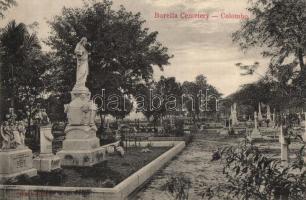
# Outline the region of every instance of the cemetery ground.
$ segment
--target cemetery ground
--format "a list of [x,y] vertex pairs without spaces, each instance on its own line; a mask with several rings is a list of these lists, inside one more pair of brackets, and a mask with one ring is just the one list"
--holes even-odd
[[[162,190],[171,177],[184,177],[190,180],[190,187],[188,193],[188,199],[208,199],[208,197],[203,197],[203,194],[210,188],[214,188],[228,182],[223,172],[225,161],[221,159],[221,160],[212,161],[212,154],[217,150],[229,146],[237,145],[240,142],[245,140],[243,135],[231,137],[232,136],[224,136],[217,134],[197,134],[193,142],[188,145],[181,154],[176,157],[163,169],[159,170],[147,184],[130,198],[130,200],[143,200],[147,199],[154,200],[166,200],[175,198],[168,192]],[[260,150],[265,155],[269,157],[275,158],[280,160],[281,149],[278,140],[272,141],[265,141],[254,143]],[[302,145],[297,142],[293,142],[290,146],[290,158],[294,159],[296,154]],[[219,196],[211,198],[217,200],[223,197]],[[224,199],[226,199],[224,195]]]
[[[111,188],[113,187],[146,165],[171,148],[172,147],[129,147],[126,151],[125,155],[122,156],[117,153],[109,154],[105,161],[95,165],[91,167],[62,167],[62,170],[58,170],[50,173],[43,172],[39,173],[36,177],[29,178],[25,176],[20,176],[9,181],[5,184],[18,185],[38,185],[51,186],[74,187],[92,187]],[[146,152],[142,152],[147,149],[150,150]]]

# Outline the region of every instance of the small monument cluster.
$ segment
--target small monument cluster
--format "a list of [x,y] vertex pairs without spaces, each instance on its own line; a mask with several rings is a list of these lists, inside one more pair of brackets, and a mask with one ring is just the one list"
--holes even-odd
[[261,103],[259,103],[258,106],[258,114],[255,110],[254,115],[254,127],[251,133],[248,137],[248,139],[252,141],[256,140],[260,140],[264,138],[263,137],[260,132],[259,127],[259,123],[261,124],[265,119],[268,127],[269,126],[274,127],[275,125],[275,111],[271,116],[271,110],[269,105],[265,106],[267,107],[266,116],[266,118],[264,118],[261,110]]
[[1,125],[0,142],[0,183],[4,183],[9,179],[14,178],[20,175],[26,175],[32,177],[37,175],[37,171],[44,172],[49,172],[58,169],[62,166],[91,166],[104,160],[105,159],[106,149],[100,146],[100,142],[96,135],[97,128],[94,122],[97,108],[93,101],[90,98],[91,93],[85,85],[88,73],[88,53],[86,49],[87,42],[87,38],[82,38],[76,47],[75,52],[77,59],[77,66],[76,83],[71,92],[71,102],[64,107],[67,114],[68,124],[65,129],[66,137],[63,143],[63,149],[54,155],[52,151],[52,140],[53,142],[52,128],[48,126],[49,122],[46,112],[42,110],[34,117],[40,120],[39,123],[44,125],[40,127],[40,155],[33,160],[33,156],[32,152],[24,143],[26,129],[22,121],[15,121],[16,116],[13,109],[10,109],[10,118]]
[[20,175],[26,175],[32,177],[37,175],[37,170],[33,166],[33,156],[32,152],[25,144],[25,129],[24,122],[15,120],[16,116],[13,109],[10,109],[10,114],[8,121],[5,121],[1,127],[0,140],[0,184],[12,178],[14,178]]

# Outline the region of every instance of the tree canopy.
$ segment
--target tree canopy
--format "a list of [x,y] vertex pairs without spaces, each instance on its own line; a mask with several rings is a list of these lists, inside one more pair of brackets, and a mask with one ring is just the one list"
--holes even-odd
[[35,101],[44,89],[45,81],[44,83],[43,75],[47,67],[48,61],[48,57],[42,53],[38,38],[35,33],[30,33],[26,25],[22,23],[16,23],[15,21],[11,21],[5,27],[0,30],[0,46],[1,52],[0,56],[1,64],[1,106],[2,114],[7,112],[8,107],[14,107],[19,110],[20,109],[21,113],[25,114],[26,110],[26,106],[30,107],[35,106]]
[[252,17],[242,22],[240,29],[233,34],[233,41],[239,44],[242,49],[246,50],[250,48],[258,47],[262,48],[262,56],[270,58],[269,73],[281,82],[292,83],[299,87],[299,91],[298,95],[302,95],[302,88],[305,84],[306,72],[305,58],[306,52],[306,33],[306,0],[250,0],[248,10],[251,13]]
[[17,5],[17,2],[14,0],[0,0],[0,17],[3,18],[4,18],[4,12],[10,8]]

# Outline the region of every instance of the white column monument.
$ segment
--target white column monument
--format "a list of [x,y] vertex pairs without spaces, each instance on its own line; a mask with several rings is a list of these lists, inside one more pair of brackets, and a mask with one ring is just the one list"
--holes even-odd
[[90,98],[91,93],[85,85],[88,73],[88,52],[86,48],[87,44],[87,39],[83,37],[76,47],[75,52],[77,59],[77,64],[76,83],[71,93],[71,98],[72,100],[69,104],[65,105],[65,112],[67,113],[68,123],[65,129],[66,137],[63,143],[63,149],[56,154],[61,158],[61,165],[66,166],[91,166],[104,160],[106,152],[104,147],[100,147],[99,139],[96,136],[97,128],[94,121],[96,114],[96,106]]
[[60,168],[60,157],[57,156],[53,154],[52,149],[52,142],[54,138],[52,134],[52,129],[53,128],[44,126],[40,128],[40,155],[33,160],[33,164],[35,168],[39,171],[44,172],[50,172],[52,171]]
[[261,110],[261,103],[259,103],[258,108],[258,120],[261,121],[263,120],[263,118]]
[[237,113],[237,105],[235,102],[231,108],[231,116],[232,124],[233,126],[238,124]]
[[280,134],[279,141],[281,145],[281,157],[282,165],[284,166],[288,166],[289,160],[289,156],[288,152],[289,150],[289,146],[284,134],[283,127],[284,126],[280,126]]

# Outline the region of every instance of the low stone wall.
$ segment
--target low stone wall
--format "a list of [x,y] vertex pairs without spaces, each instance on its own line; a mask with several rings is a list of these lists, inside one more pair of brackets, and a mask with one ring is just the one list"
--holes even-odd
[[[140,142],[136,142],[136,145],[142,147],[169,147],[174,146],[178,144],[184,142],[182,141],[142,141]],[[131,141],[126,143],[128,147],[133,147],[135,146],[135,142]],[[124,146],[126,146],[126,144],[124,141]]]
[[168,146],[176,145],[156,159],[133,174],[129,177],[113,188],[97,188],[75,187],[34,186],[22,186],[4,185],[0,185],[0,200],[30,200],[34,199],[55,200],[63,200],[61,199],[70,200],[126,200],[129,195],[135,190],[142,185],[158,170],[165,164],[171,160],[172,158],[183,150],[185,146],[185,142],[179,141],[172,141],[175,143],[171,143],[167,141],[162,141],[158,142],[154,142],[153,146],[159,146],[163,145]]
[[148,140],[151,141],[184,141],[185,138],[183,137],[149,137]]

